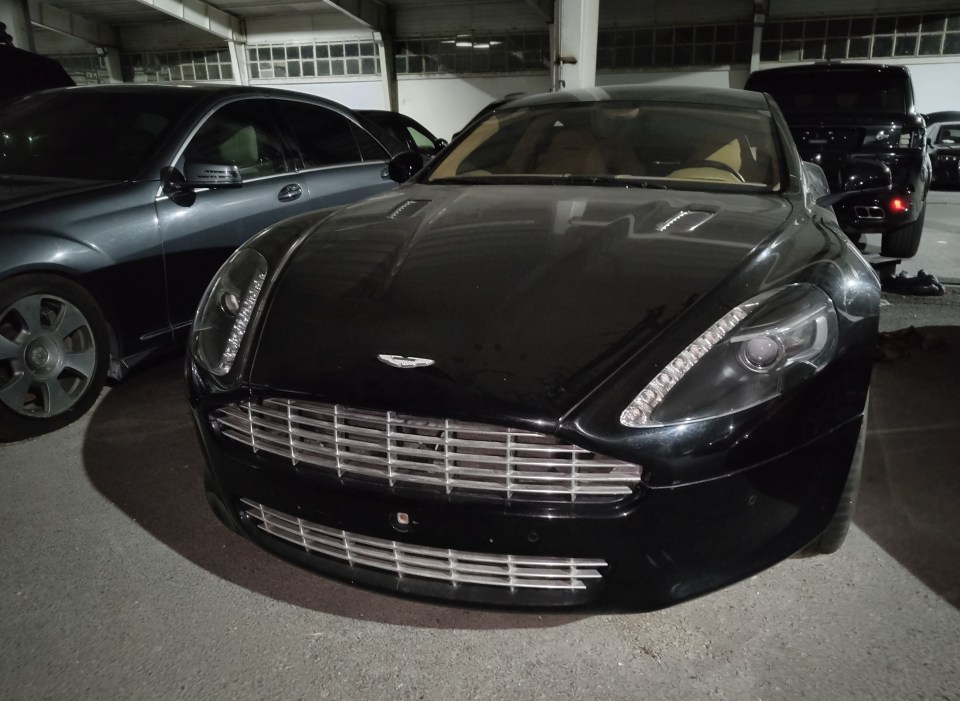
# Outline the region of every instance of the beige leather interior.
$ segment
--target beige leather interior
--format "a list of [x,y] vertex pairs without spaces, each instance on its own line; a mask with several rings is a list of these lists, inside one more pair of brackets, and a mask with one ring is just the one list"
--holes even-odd
[[551,141],[534,172],[538,174],[606,174],[607,172],[599,147],[593,135],[589,131],[562,128],[552,137]]

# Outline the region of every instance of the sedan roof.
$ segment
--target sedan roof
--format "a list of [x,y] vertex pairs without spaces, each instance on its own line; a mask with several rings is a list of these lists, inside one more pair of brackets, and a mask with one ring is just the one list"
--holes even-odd
[[638,100],[654,102],[673,102],[701,104],[705,106],[734,107],[749,109],[767,109],[767,102],[761,94],[755,92],[726,88],[638,85],[617,85],[564,91],[519,97],[509,103],[511,107],[529,106],[570,102],[594,102],[632,100]]

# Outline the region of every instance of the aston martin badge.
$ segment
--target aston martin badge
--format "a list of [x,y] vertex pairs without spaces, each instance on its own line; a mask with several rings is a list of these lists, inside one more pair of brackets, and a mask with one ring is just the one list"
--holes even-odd
[[434,364],[434,360],[430,359],[399,355],[381,354],[377,356],[379,360],[391,366],[404,369],[427,367]]

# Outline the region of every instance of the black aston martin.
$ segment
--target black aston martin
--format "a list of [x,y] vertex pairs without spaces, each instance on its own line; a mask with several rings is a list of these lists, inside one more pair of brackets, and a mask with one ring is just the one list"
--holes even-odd
[[[867,397],[880,303],[879,278],[838,226],[830,205],[851,193],[890,188],[889,169],[859,161],[844,175],[845,192],[830,195],[822,170],[800,160],[781,113],[763,94],[731,90],[623,86],[524,97],[486,115],[400,188],[354,204],[289,220],[260,233],[233,255],[212,280],[195,318],[187,364],[188,395],[208,463],[205,479],[208,500],[222,522],[280,557],[359,584],[434,599],[509,606],[606,605],[640,610],[664,607],[735,582],[796,553],[833,552],[844,540],[859,482]],[[394,158],[393,169],[417,168],[421,162],[408,153]]]

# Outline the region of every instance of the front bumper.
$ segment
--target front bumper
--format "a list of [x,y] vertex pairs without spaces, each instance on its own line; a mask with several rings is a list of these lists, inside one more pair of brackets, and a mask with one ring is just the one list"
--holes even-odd
[[[613,504],[553,504],[487,500],[429,494],[417,490],[367,486],[253,451],[218,436],[202,410],[193,412],[207,458],[206,482],[211,506],[227,524],[275,555],[331,576],[383,590],[434,599],[512,607],[593,605],[633,610],[650,610],[668,606],[741,580],[793,554],[822,532],[835,510],[857,442],[860,420],[856,419],[790,453],[724,477],[678,487],[640,488],[634,495]],[[474,570],[452,566],[447,581],[416,572],[429,559],[434,563],[442,555],[455,562],[477,556],[491,555],[492,577],[511,574],[513,565],[546,571],[555,566],[555,558],[573,559],[569,570],[556,569],[543,575],[561,582],[557,588],[528,587],[521,579],[484,584],[456,574]]]
[[933,162],[933,183],[937,185],[960,185],[960,157],[955,156],[951,158],[939,158]]

